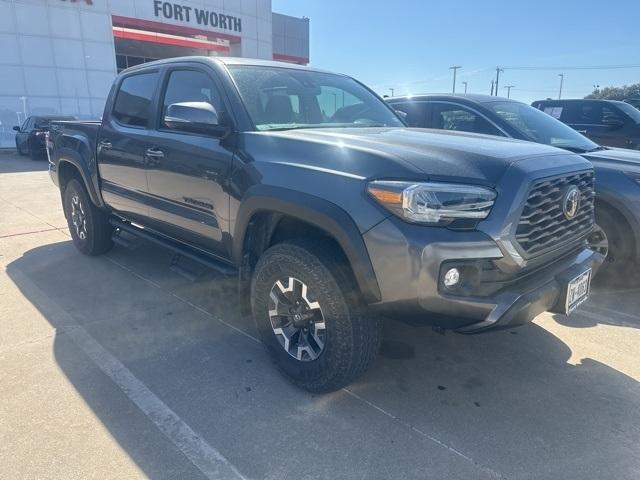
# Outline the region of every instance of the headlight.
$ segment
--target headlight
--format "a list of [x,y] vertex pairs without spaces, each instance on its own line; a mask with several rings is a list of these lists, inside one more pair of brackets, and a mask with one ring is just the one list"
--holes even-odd
[[625,172],[627,176],[628,176],[638,184],[640,185],[640,173],[632,172]]
[[471,185],[428,182],[420,183],[397,181],[373,181],[368,184],[368,193],[382,205],[393,213],[410,222],[434,224],[447,224],[457,219],[483,219],[488,216],[496,198],[496,192],[490,189]]

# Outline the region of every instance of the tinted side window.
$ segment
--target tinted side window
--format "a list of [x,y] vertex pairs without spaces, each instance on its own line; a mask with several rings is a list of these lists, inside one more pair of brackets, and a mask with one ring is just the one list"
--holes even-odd
[[433,108],[431,128],[478,133],[493,135],[502,135],[499,131],[485,119],[472,111],[465,108],[459,105],[449,104],[434,104]]
[[151,113],[151,100],[155,91],[159,76],[157,72],[150,72],[129,76],[124,79],[121,84],[116,99],[112,114],[120,123],[133,126],[147,126]]
[[431,127],[426,122],[426,118],[427,104],[423,102],[403,102],[401,103],[392,103],[391,106],[396,110],[402,111],[407,114],[406,119],[407,124],[411,127],[427,128]]
[[162,120],[161,127],[166,127],[163,122],[168,106],[174,103],[191,102],[205,102],[211,104],[220,114],[222,107],[222,103],[219,92],[214,83],[205,73],[193,70],[177,70],[171,72],[169,78],[165,92],[163,101]]
[[602,108],[602,113],[601,124],[607,125],[617,123],[625,123],[625,119],[617,109],[604,105]]

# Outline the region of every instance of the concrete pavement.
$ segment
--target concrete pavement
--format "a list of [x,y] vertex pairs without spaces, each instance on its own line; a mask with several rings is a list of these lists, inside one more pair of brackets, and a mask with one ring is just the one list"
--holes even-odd
[[256,341],[252,320],[240,315],[233,281],[211,272],[192,282],[169,269],[170,253],[141,242],[134,251],[118,247],[97,259],[81,256],[70,242],[57,191],[46,174],[46,163],[0,153],[0,478],[71,478],[422,479],[640,479],[640,289],[621,291],[600,287],[586,306],[569,318],[542,314],[531,326],[476,336],[441,335],[426,327],[387,321],[382,352],[373,368],[353,386],[330,395],[316,396],[297,390],[280,377]]

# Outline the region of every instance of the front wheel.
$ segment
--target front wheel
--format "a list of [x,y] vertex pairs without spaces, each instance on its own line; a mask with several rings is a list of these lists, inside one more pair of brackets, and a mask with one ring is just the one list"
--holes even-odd
[[256,266],[252,279],[251,296],[253,316],[262,341],[275,364],[288,379],[301,388],[314,392],[328,392],[337,390],[349,384],[372,364],[379,348],[381,335],[381,323],[377,317],[368,317],[362,304],[358,297],[354,283],[346,273],[344,264],[335,260],[339,257],[331,244],[294,241],[273,246],[264,253]]
[[23,150],[19,142],[16,137],[16,141],[15,139],[17,153],[21,156],[25,156],[26,154]]
[[604,205],[597,205],[595,214],[596,220],[596,225],[588,240],[590,248],[606,256],[605,260],[596,278],[600,284],[611,286],[621,286],[636,285],[638,281],[635,269],[638,262],[635,253],[633,242],[633,235],[624,218],[616,211]]
[[68,182],[64,191],[64,210],[73,242],[77,249],[84,254],[92,256],[104,253],[111,249],[113,245],[112,237],[113,229],[109,223],[108,216],[91,201],[83,185],[77,179],[73,179]]

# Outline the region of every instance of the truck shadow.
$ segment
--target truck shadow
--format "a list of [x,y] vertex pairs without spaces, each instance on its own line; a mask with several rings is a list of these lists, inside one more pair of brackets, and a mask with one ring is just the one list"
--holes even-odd
[[48,171],[48,162],[45,155],[36,160],[32,160],[27,156],[20,156],[15,152],[6,150],[4,151],[0,150],[0,173],[10,173],[29,172]]
[[[387,320],[382,352],[373,368],[347,391],[321,397],[298,391],[279,377],[256,342],[216,320],[253,335],[252,321],[240,314],[234,280],[209,273],[192,283],[168,270],[169,254],[147,244],[132,253],[119,247],[103,258],[85,258],[74,251],[70,241],[31,249],[7,266],[6,272],[20,290],[58,330],[54,344],[55,359],[72,384],[115,439],[149,478],[196,478],[202,476],[136,408],[96,369],[64,332],[69,327],[42,297],[52,300],[71,317],[70,323],[80,325],[186,422],[250,477],[263,478],[283,468],[295,476],[299,466],[285,453],[263,454],[280,435],[301,442],[350,452],[349,461],[367,463],[361,452],[379,452],[380,458],[388,454],[387,440],[413,443],[421,451],[421,441],[434,448],[434,439],[510,478],[628,478],[640,468],[636,445],[640,444],[640,390],[637,380],[592,358],[573,359],[570,347],[536,324],[505,331],[473,336],[436,333],[430,329]],[[406,437],[379,438],[380,423],[393,418],[406,428]],[[285,426],[278,421],[281,403],[292,405],[295,413]],[[322,420],[329,428],[318,428],[316,408],[324,408]],[[404,464],[397,467],[414,473],[420,459],[415,456],[416,466]],[[321,457],[305,460],[309,464],[324,461]],[[306,436],[313,429],[313,440]]]

